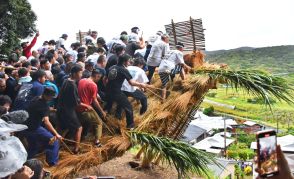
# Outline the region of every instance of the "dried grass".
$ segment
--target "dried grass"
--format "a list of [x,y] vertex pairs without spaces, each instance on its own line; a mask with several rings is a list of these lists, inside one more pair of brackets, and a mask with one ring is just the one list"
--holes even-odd
[[[136,130],[139,131],[152,133],[160,136],[164,136],[174,138],[177,136],[189,121],[188,116],[195,105],[197,106],[202,100],[203,95],[208,91],[211,86],[209,77],[193,77],[188,75],[186,80],[182,81],[176,78],[172,86],[168,86],[170,94],[165,103],[162,105],[157,96],[147,91],[146,93],[148,100],[148,109],[144,115],[139,115],[140,104],[135,100],[131,103],[134,107],[134,121],[137,126]],[[105,122],[111,130],[115,131],[116,135],[112,136],[105,132],[101,140],[104,145],[102,148],[94,148],[90,150],[85,148],[81,148],[84,153],[77,155],[72,155],[67,152],[61,151],[60,154],[60,161],[57,166],[49,169],[55,178],[65,178],[68,176],[72,176],[81,170],[94,166],[96,166],[114,157],[121,155],[132,146],[131,141],[125,130],[126,123],[123,116],[123,120],[119,120],[110,115]],[[156,74],[153,85],[156,88],[160,88],[161,84],[159,77]],[[160,90],[152,90],[159,95],[160,95]]]

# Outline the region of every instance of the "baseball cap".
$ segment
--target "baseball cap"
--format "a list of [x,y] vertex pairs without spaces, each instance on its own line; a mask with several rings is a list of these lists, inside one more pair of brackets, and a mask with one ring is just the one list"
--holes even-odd
[[66,34],[62,34],[62,36],[60,37],[65,38],[69,36]]
[[27,153],[23,145],[17,137],[13,136],[6,135],[2,135],[1,137],[0,135],[0,178],[5,177],[14,173],[20,169],[26,161],[27,159]]
[[177,42],[176,47],[180,48],[184,48],[184,44],[180,42]]

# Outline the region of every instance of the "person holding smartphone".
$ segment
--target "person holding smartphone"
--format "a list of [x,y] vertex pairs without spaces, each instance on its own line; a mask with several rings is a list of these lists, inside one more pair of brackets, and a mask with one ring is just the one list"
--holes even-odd
[[258,167],[255,171],[259,174],[257,178],[258,179],[262,178],[279,179],[292,179],[293,177],[290,169],[283,153],[280,146],[278,144],[277,146],[277,141],[276,132],[273,130],[270,130],[266,131],[261,131],[256,134],[257,142],[257,160],[255,160],[258,165]]

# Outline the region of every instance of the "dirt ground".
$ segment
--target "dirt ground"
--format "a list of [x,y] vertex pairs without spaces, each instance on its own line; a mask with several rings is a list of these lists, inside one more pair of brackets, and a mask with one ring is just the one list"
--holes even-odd
[[133,169],[129,164],[130,161],[134,161],[134,155],[129,152],[126,152],[122,157],[118,157],[104,163],[96,167],[93,167],[83,171],[79,172],[79,175],[76,177],[83,177],[92,175],[93,176],[113,176],[117,178],[115,179],[176,179],[178,178],[177,171],[173,168],[166,166],[153,166],[152,169]]

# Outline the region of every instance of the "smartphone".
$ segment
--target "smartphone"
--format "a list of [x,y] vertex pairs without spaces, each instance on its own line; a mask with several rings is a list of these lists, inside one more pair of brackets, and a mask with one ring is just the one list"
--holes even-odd
[[257,142],[257,151],[258,163],[258,167],[261,172],[261,174],[260,172],[261,177],[269,177],[278,174],[279,170],[277,162],[277,154],[276,150],[277,146],[277,141],[276,132],[273,130],[268,130],[266,131],[261,131],[256,134]]

